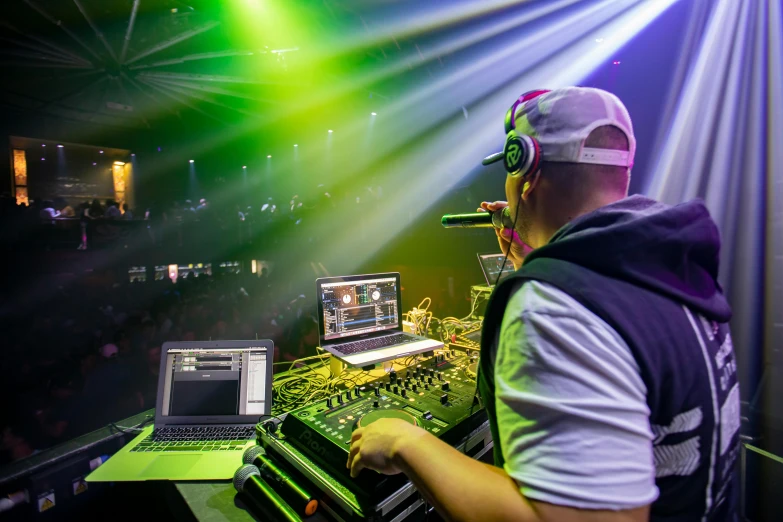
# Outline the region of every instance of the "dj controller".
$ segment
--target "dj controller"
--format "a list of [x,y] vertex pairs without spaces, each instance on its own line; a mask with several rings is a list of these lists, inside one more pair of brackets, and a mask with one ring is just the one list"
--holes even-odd
[[353,430],[384,418],[396,418],[421,427],[467,454],[487,451],[491,446],[486,414],[479,406],[476,391],[477,354],[469,356],[461,352],[446,350],[421,363],[398,372],[392,371],[383,378],[341,391],[325,400],[309,404],[289,412],[275,435],[259,431],[261,442],[267,449],[294,464],[310,481],[335,498],[342,497],[344,512],[347,505],[364,519],[370,513],[382,511],[388,500],[406,489],[413,493],[412,485],[404,475],[386,476],[364,469],[357,478],[351,478],[346,466]]

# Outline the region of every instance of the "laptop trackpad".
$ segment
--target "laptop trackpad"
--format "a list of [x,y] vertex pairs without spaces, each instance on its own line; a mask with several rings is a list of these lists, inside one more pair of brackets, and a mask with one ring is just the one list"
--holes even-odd
[[185,475],[198,461],[203,456],[196,454],[188,454],[184,455],[160,455],[142,471],[141,476],[148,479],[156,479],[154,478],[166,479],[172,477],[180,477]]

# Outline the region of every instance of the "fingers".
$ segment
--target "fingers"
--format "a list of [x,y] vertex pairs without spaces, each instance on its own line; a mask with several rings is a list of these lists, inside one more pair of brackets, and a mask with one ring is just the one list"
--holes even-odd
[[352,444],[356,441],[361,438],[363,432],[363,428],[358,428],[352,433],[351,438],[351,444]]
[[346,468],[351,468],[352,462],[356,457],[360,450],[361,443],[352,443],[350,449],[348,458]]
[[350,469],[350,473],[352,478],[356,478],[365,466],[362,462],[361,456],[358,451],[352,462]]
[[508,206],[508,203],[504,201],[496,201],[494,202],[482,202],[478,211],[489,211],[491,212],[504,207]]

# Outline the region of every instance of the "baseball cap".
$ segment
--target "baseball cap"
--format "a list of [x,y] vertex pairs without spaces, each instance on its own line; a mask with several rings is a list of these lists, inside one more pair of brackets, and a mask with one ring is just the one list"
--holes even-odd
[[[510,124],[518,133],[534,137],[540,145],[543,161],[554,162],[583,163],[632,167],[636,148],[636,144],[630,115],[621,101],[613,94],[597,88],[567,87],[548,91],[535,91],[532,96],[524,96],[514,105]],[[585,141],[592,131],[600,126],[615,126],[625,134],[629,143],[629,151],[584,147]],[[500,151],[485,158],[481,163],[488,165],[504,159],[504,152]]]

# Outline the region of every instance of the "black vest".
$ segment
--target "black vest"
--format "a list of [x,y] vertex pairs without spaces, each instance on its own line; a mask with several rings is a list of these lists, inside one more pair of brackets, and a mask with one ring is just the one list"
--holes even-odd
[[482,331],[479,387],[482,401],[487,411],[494,441],[495,464],[501,467],[505,461],[498,434],[494,387],[494,364],[500,328],[506,306],[514,289],[528,279],[547,283],[567,293],[614,329],[628,345],[640,369],[642,380],[646,384],[656,470],[656,484],[661,494],[651,507],[651,520],[672,522],[705,520],[714,521],[734,520],[738,490],[735,469],[739,448],[739,393],[735,360],[728,325],[711,322],[673,300],[647,289],[590,270],[574,263],[553,258],[537,257],[529,261],[515,274],[498,285],[488,304]]

